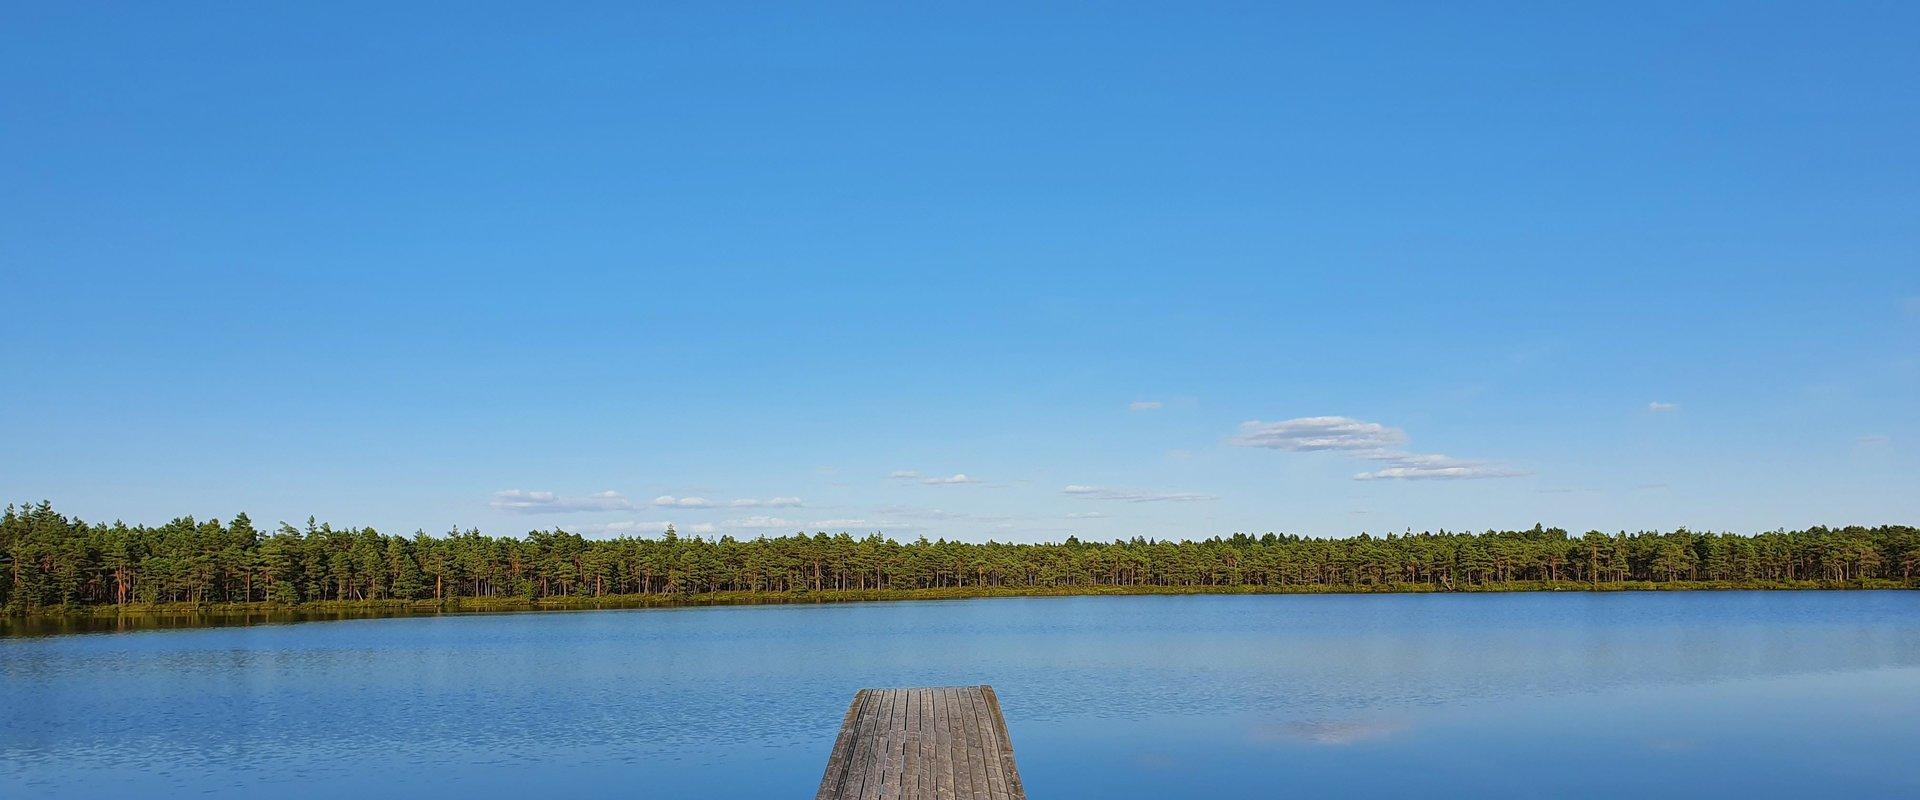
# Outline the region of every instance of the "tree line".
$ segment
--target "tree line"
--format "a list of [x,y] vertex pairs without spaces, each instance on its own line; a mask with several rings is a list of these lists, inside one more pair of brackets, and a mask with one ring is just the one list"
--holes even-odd
[[1472,589],[1528,584],[1710,581],[1729,584],[1914,582],[1920,571],[1920,532],[1909,526],[1814,528],[1747,535],[1688,531],[1572,534],[1557,528],[1478,532],[1427,532],[1325,539],[1273,533],[1181,541],[1144,538],[1028,544],[917,539],[906,544],[882,536],[817,533],[747,539],[680,537],[670,526],[662,537],[587,538],[560,530],[536,530],[519,537],[494,537],[473,529],[405,536],[317,523],[261,530],[243,512],[225,522],[182,517],[158,526],[92,523],[64,516],[45,503],[7,508],[0,519],[0,607],[19,613],[51,608],[115,604],[425,600],[489,597],[547,598],[628,595],[958,588],[1165,587],[1272,587]]

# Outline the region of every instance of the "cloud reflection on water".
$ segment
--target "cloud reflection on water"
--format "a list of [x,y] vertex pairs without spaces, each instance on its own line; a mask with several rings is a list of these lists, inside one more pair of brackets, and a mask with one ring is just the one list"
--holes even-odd
[[1302,720],[1279,724],[1256,725],[1251,730],[1252,736],[1259,741],[1305,742],[1316,745],[1345,746],[1387,738],[1410,728],[1410,723],[1402,720],[1373,720],[1349,719],[1345,720]]

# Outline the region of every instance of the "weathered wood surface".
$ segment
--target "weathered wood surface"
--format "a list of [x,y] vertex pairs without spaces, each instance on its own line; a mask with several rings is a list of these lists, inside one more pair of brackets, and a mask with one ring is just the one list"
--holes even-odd
[[816,800],[1025,800],[1004,718],[991,686],[958,687],[860,690],[852,701],[830,757]]

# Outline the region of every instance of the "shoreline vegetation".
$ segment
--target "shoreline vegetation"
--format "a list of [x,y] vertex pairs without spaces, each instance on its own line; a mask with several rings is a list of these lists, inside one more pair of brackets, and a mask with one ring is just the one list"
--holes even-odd
[[1920,582],[1889,579],[1863,579],[1848,581],[1628,581],[1592,583],[1517,581],[1446,588],[1432,584],[1115,586],[950,587],[917,589],[801,590],[782,592],[721,591],[701,593],[447,598],[440,600],[323,600],[289,604],[271,601],[131,603],[45,607],[26,614],[0,615],[0,636],[98,632],[449,615],[530,612],[825,604],[945,600],[1123,596],[1322,595],[1405,594],[1496,594],[1553,592],[1836,591],[1920,589]]
[[559,529],[498,538],[472,530],[403,536],[316,523],[260,531],[244,513],[227,522],[182,517],[156,527],[90,523],[61,515],[45,502],[0,513],[0,633],[114,628],[128,620],[191,625],[473,612],[1087,595],[1275,594],[1766,589],[1920,589],[1920,530],[1910,526],[1818,528],[1747,535],[1688,531],[1572,534],[1557,528],[1471,533],[1443,531],[1327,539],[1272,533],[1175,541],[1139,537],[1108,542],[983,543],[819,533],[748,539],[677,536],[588,539]]

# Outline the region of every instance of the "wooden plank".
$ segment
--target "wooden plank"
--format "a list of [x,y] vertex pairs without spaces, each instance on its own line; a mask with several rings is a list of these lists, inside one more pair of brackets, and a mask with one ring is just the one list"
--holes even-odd
[[868,742],[879,733],[879,717],[887,696],[886,690],[869,690],[870,699],[863,710],[861,719],[858,724],[852,757],[855,763],[854,776],[844,789],[832,796],[836,800],[861,797],[869,785],[877,788],[879,780],[876,771],[880,761]]
[[935,712],[933,747],[934,751],[934,798],[956,797],[955,767],[951,749],[953,738],[953,719],[950,698],[954,690],[947,687],[933,690],[933,705]]
[[935,750],[934,707],[937,701],[937,692],[928,691],[917,693],[920,699],[918,706],[919,718],[917,727],[919,759],[924,766],[917,774],[915,790],[910,800],[939,800],[935,791],[937,782],[938,760]]
[[906,690],[902,692],[905,700],[900,729],[900,754],[902,769],[902,777],[898,799],[905,800],[914,796],[918,777],[919,763],[916,703],[922,693]]
[[966,699],[973,712],[973,727],[979,730],[979,748],[973,749],[973,758],[979,758],[979,763],[987,775],[987,797],[992,798],[1004,798],[1006,794],[1006,775],[1000,775],[1000,760],[994,757],[1000,748],[1000,743],[987,719],[987,701],[976,693],[971,693]]
[[873,690],[862,690],[857,692],[849,707],[829,758],[826,772],[815,800],[828,800],[839,796],[840,787],[847,782],[852,765],[851,758],[856,731],[863,705],[871,695]]
[[911,689],[863,689],[856,693],[837,737],[815,800],[1025,800],[1004,718],[995,693],[988,686]]
[[899,695],[899,689],[882,690],[882,700],[870,739],[865,743],[874,766],[859,796],[864,800],[881,800],[885,795],[887,785],[892,775],[897,774],[897,765],[891,757],[888,746],[891,740],[892,713]]
[[863,710],[863,715],[855,743],[856,773],[859,779],[850,783],[847,793],[835,797],[862,797],[869,787],[877,788],[880,780],[877,771],[880,766],[880,760],[868,742],[879,733],[879,715],[884,707],[887,697],[886,690],[874,690],[867,708]]
[[973,693],[963,691],[958,699],[962,707],[962,717],[965,723],[963,728],[965,753],[976,796],[983,798],[993,798],[991,779],[986,770],[985,747],[985,733],[981,729],[979,716],[973,702]]
[[979,689],[991,718],[988,722],[988,728],[994,732],[999,744],[997,755],[1003,775],[1007,783],[1007,795],[1012,798],[1025,798],[1024,788],[1019,776],[1009,733],[996,693],[990,685],[982,685]]
[[923,704],[925,692],[913,690],[902,690],[904,701],[899,720],[900,750],[902,773],[898,797],[902,800],[917,797],[923,764],[920,751],[919,706]]

